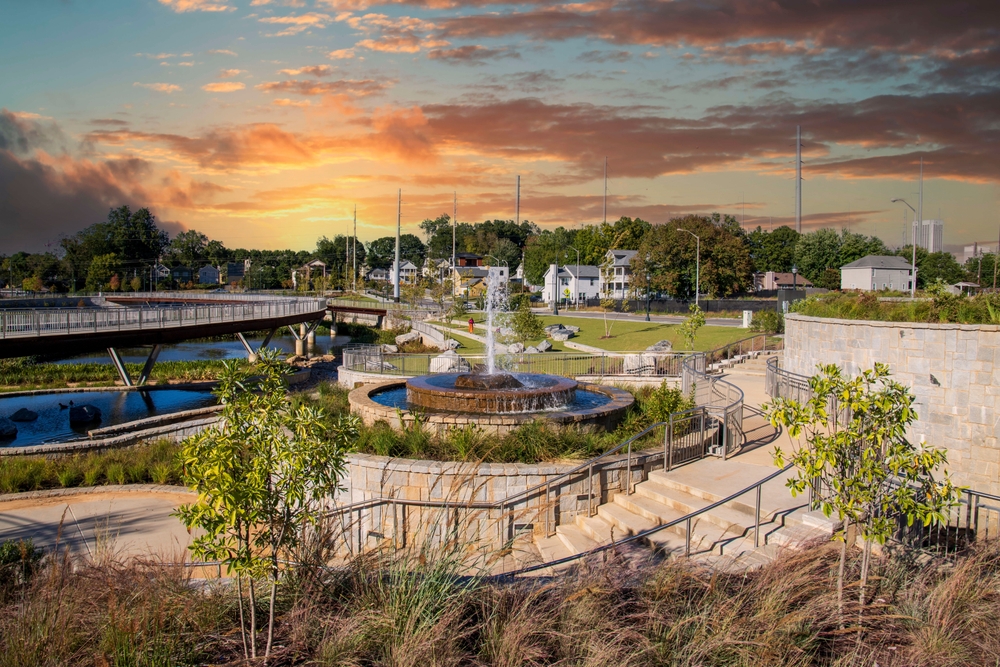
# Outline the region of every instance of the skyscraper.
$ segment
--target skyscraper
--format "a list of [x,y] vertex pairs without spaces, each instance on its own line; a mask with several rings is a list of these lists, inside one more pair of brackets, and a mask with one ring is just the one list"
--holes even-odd
[[943,220],[934,219],[932,220],[923,220],[917,232],[917,246],[925,249],[929,252],[939,252],[943,251]]

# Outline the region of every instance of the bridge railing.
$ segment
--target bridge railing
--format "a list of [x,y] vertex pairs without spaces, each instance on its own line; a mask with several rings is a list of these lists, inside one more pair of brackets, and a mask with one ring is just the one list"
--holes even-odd
[[[645,351],[600,354],[551,352],[532,354],[501,355],[497,360],[500,365],[511,372],[538,373],[572,376],[637,376],[680,377],[684,353],[653,353]],[[344,348],[343,365],[347,370],[393,376],[414,376],[428,374],[467,371],[486,364],[486,354],[460,354],[454,358],[442,357],[440,352],[427,354],[387,353],[378,344]]]
[[[325,310],[325,300],[308,298],[270,298],[260,299],[238,298],[245,303],[192,303],[173,305],[110,307],[102,308],[53,308],[0,310],[0,339],[40,336],[171,328],[215,323],[260,320],[315,313]],[[152,295],[142,295],[152,300],[170,298],[165,292]],[[218,296],[231,302],[233,295]]]

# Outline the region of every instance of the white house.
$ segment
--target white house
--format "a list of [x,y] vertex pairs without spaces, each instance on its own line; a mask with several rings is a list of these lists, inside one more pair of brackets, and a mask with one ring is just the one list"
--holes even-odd
[[[412,284],[416,282],[419,271],[418,267],[408,260],[402,260],[400,274],[400,284]],[[395,285],[396,265],[394,260],[389,272],[391,282]]]
[[[600,296],[600,268],[592,265],[572,265],[558,267],[558,276],[554,279],[558,280],[558,292],[560,302],[578,303],[590,298],[596,298]],[[542,291],[543,300],[547,303],[551,303],[553,294],[553,272],[551,266],[546,272],[544,278],[544,287]]]
[[872,291],[885,290],[910,291],[914,277],[911,264],[903,258],[896,256],[884,256],[870,255],[841,267],[841,289],[850,290]]
[[600,276],[600,293],[611,298],[625,298],[629,291],[631,279],[631,260],[638,252],[634,250],[611,249],[606,253],[604,262],[601,267]]

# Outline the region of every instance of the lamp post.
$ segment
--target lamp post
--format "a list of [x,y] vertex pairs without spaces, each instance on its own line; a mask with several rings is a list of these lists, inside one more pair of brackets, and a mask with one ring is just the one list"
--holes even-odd
[[645,321],[650,322],[650,300],[649,277],[649,266],[650,256],[647,255],[644,265],[645,281],[646,310]]
[[[914,220],[913,231],[911,235],[912,255],[912,259],[911,263],[913,275],[911,285],[911,298],[915,298],[916,276],[917,270],[915,265],[916,253],[916,229],[917,221],[915,216]],[[910,209],[916,217],[917,211],[907,202],[901,198],[894,198],[890,201],[893,203],[902,203]]]
[[572,246],[567,246],[567,249],[573,250],[577,253],[576,271],[575,282],[576,280],[574,300],[577,311],[579,308],[580,276],[580,255],[579,250]]
[[495,256],[491,255],[487,255],[488,258],[495,260],[498,264],[501,263],[504,265],[507,270],[505,273],[505,284],[507,284],[509,280],[509,263],[505,260],[503,260]]
[[699,303],[700,283],[700,237],[687,229],[677,228],[677,231],[685,232],[693,236],[696,240],[696,297],[696,307],[700,307]]
[[794,293],[797,289],[797,274],[798,270],[796,265],[793,265],[791,270],[793,277],[793,299],[794,297]]

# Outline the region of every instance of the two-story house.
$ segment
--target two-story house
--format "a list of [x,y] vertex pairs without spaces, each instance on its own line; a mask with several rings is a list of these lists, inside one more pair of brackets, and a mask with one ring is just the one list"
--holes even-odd
[[632,250],[611,249],[606,253],[604,262],[600,268],[600,280],[599,287],[601,295],[612,298],[626,298],[630,289],[631,277],[631,261],[638,251]]
[[554,294],[558,293],[559,303],[570,303],[577,304],[583,302],[590,298],[596,298],[600,296],[600,268],[592,265],[573,265],[558,266],[557,289],[553,289],[553,272],[551,267],[546,272],[544,277],[543,300],[547,303],[551,303]]

